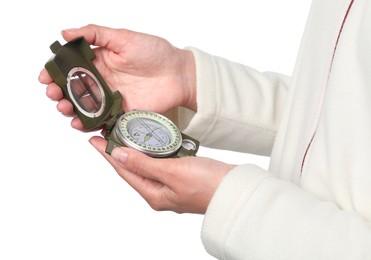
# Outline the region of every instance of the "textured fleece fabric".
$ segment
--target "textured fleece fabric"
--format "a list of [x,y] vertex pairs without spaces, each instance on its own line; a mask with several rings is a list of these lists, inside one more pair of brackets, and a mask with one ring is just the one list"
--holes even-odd
[[189,48],[195,55],[197,76],[197,113],[184,110],[180,111],[181,125],[185,132],[197,138],[206,146],[271,156],[269,169],[265,170],[253,165],[240,165],[227,174],[219,186],[207,210],[202,227],[202,240],[207,251],[218,259],[363,259],[371,259],[371,0],[314,0],[311,9],[293,75],[288,77],[275,73],[261,73],[249,67],[237,64],[194,48]]

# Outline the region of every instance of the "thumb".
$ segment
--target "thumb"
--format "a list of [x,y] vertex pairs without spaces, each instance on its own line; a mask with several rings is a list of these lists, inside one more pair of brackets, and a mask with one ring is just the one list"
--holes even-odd
[[171,167],[171,159],[163,159],[153,158],[133,149],[118,147],[113,150],[111,154],[112,158],[119,164],[127,170],[133,173],[149,179],[155,180],[163,183],[165,174]]
[[115,39],[120,39],[119,35],[121,30],[111,28],[97,25],[93,24],[89,24],[89,25],[79,28],[66,29],[62,31],[62,36],[66,41],[70,41],[78,37],[84,37],[89,44],[101,47],[104,47],[113,51],[118,51],[121,44],[121,41]]

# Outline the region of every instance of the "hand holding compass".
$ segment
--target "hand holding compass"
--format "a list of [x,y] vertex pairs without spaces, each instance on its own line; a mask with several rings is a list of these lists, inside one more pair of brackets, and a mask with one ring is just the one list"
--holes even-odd
[[[94,25],[89,25],[81,28],[62,31],[62,36],[68,42],[78,37],[83,36],[89,44],[95,46],[94,51],[95,57],[93,63],[107,84],[113,92],[119,90],[123,97],[122,107],[123,111],[130,111],[136,109],[152,111],[159,113],[164,113],[175,107],[182,106],[197,111],[195,89],[196,80],[193,56],[191,52],[176,48],[164,39],[154,36],[122,29],[115,29]],[[67,116],[73,116],[72,104],[63,98],[61,90],[53,81],[45,69],[41,73],[39,79],[41,83],[48,85],[47,94],[52,100],[59,101],[58,110]],[[84,130],[83,126],[77,117],[72,122],[73,127],[79,130]]]
[[[107,152],[111,151],[114,147],[124,145],[139,149],[152,156],[160,157],[192,155],[188,152],[179,154],[178,150],[189,149],[195,153],[198,147],[197,141],[180,133],[178,129],[172,125],[171,121],[163,120],[159,114],[147,111],[138,111],[131,113],[123,113],[123,108],[131,106],[134,102],[130,103],[129,98],[122,102],[122,95],[116,90],[113,94],[91,61],[96,56],[84,38],[76,38],[63,46],[56,42],[50,47],[55,54],[46,65],[47,70],[55,82],[62,88],[64,96],[74,105],[74,110],[87,130],[99,127],[104,127],[108,129],[106,137],[110,142]],[[148,77],[148,82],[152,84],[148,89],[154,90],[147,94],[151,97],[138,98],[139,103],[152,98],[158,99],[139,106],[157,107],[157,111],[165,110],[181,100],[177,94],[182,91],[174,91],[177,98],[170,99],[165,102],[163,97],[160,102],[154,102],[160,99],[155,95],[162,95],[167,87],[154,88],[155,82],[149,82],[162,77],[166,80],[171,80],[175,83],[174,79],[180,76],[169,77],[172,73],[165,74],[170,70],[166,66],[160,67],[161,61],[157,61],[159,69],[153,71],[157,73],[157,77]],[[135,84],[132,79],[136,78],[138,85],[135,89],[128,87],[127,96],[145,93],[138,79],[151,72],[143,69],[141,77],[138,69],[135,74],[135,67],[124,68],[128,71],[132,69],[130,77],[127,73],[117,72],[117,63],[114,67],[112,62],[109,66],[102,68],[103,73],[111,72],[117,77],[108,77],[112,80],[119,81],[117,75],[122,75],[121,79],[131,80],[126,85]],[[134,138],[140,131],[131,132],[124,130],[122,122],[126,122],[126,114],[133,116],[127,123],[127,127],[135,126],[139,118],[144,123],[141,127],[147,126],[146,141],[140,141]],[[98,55],[107,54],[107,49],[100,48],[95,51]],[[148,129],[148,125],[153,125],[153,121],[157,123],[159,128],[155,130]],[[109,64],[101,56],[96,65]],[[162,145],[153,145],[149,140],[162,140]],[[110,57],[117,62],[118,57]],[[120,123],[115,124],[120,115]],[[139,61],[135,64],[143,63],[143,59]],[[180,148],[178,144],[185,140]],[[56,89],[52,83],[49,87]],[[138,125],[133,129],[139,129]]]
[[[93,50],[95,55],[94,64],[106,81],[107,85],[117,87],[111,91],[119,90],[123,94],[122,111],[130,111],[137,108],[159,112],[164,112],[174,107],[181,105],[196,111],[195,90],[195,76],[193,54],[184,52],[180,55],[175,54],[174,48],[165,41],[148,35],[136,34],[123,30],[117,30],[91,25],[80,29],[62,32],[64,38],[68,43],[79,36],[84,36],[90,45],[106,47]],[[205,158],[189,156],[176,160],[155,160],[134,149],[119,148],[110,156],[106,151],[108,141],[101,137],[95,136],[90,139],[91,144],[102,154],[115,169],[119,175],[135,188],[152,207],[157,210],[172,210],[178,212],[204,213],[215,190],[222,178],[233,166]],[[162,139],[167,140],[167,131],[157,132],[158,126],[148,118],[141,122],[128,120],[128,129],[136,139],[138,143],[142,142],[146,143],[161,142]],[[47,96],[53,100],[59,101],[58,108],[64,115],[74,115],[72,103],[64,98],[61,88],[56,84],[44,68],[39,77],[39,81],[47,86]],[[72,123],[75,128],[83,130],[84,128],[80,120],[76,117]],[[131,58],[125,59],[125,53],[132,53]],[[122,48],[112,42],[123,43]],[[149,52],[156,52],[151,60]],[[127,153],[125,162],[120,159]],[[129,43],[131,37],[136,39]],[[144,52],[148,53],[140,58]],[[134,58],[140,60],[135,63]],[[189,147],[193,144],[184,144]]]

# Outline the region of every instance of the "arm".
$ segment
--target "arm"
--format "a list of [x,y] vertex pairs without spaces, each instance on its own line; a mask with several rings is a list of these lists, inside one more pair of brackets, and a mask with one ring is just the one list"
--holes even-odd
[[300,189],[293,184],[275,178],[272,174],[252,165],[242,165],[234,168],[223,180],[216,192],[210,204],[205,217],[202,232],[202,240],[208,252],[219,259],[336,259],[371,259],[371,225],[355,213],[341,210],[332,202],[321,201],[307,192]]
[[194,55],[196,64],[197,113],[189,110],[181,109],[179,117],[182,121],[178,123],[182,129],[199,140],[205,146],[266,155],[270,153],[285,103],[288,86],[291,78],[275,73],[261,73],[248,67],[213,56],[196,49],[190,48]]
[[341,259],[371,259],[371,225],[355,213],[340,210],[333,202],[322,201],[291,183],[279,180],[270,173],[254,165],[235,166],[205,158],[195,157],[186,157],[178,159],[154,159],[134,150],[122,147],[114,149],[112,157],[105,153],[106,140],[100,137],[94,137],[90,140],[93,145],[110,163],[121,177],[126,181],[156,210],[171,210],[177,212],[206,213],[202,230],[202,240],[207,251],[219,259]]

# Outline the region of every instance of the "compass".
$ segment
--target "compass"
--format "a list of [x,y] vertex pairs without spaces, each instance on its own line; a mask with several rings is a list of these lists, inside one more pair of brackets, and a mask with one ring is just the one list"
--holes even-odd
[[167,157],[179,152],[183,153],[192,151],[197,152],[197,141],[182,134],[174,123],[164,116],[154,112],[137,110],[134,110],[121,115],[116,123],[111,138],[111,143],[116,140],[123,142],[127,146],[138,150],[148,155],[155,157]]
[[90,46],[82,36],[67,43],[63,46],[57,41],[52,44],[50,48],[54,54],[44,66],[54,81],[62,90],[64,95],[73,105],[74,111],[81,121],[87,130],[93,130],[99,128],[106,128],[105,138],[108,142],[106,152],[110,154],[115,147],[125,146],[136,149],[152,157],[174,157],[193,156],[197,153],[199,146],[199,141],[182,133],[172,121],[163,115],[151,111],[135,110],[126,112],[122,110],[122,96],[118,91],[112,92],[101,76],[91,60],[96,57]]

